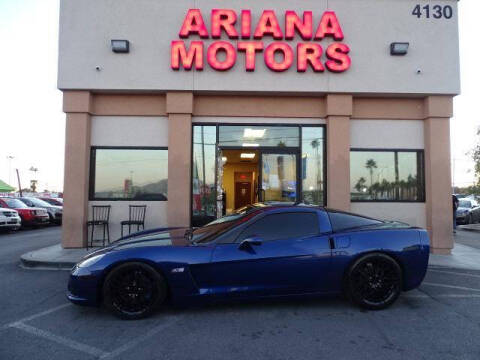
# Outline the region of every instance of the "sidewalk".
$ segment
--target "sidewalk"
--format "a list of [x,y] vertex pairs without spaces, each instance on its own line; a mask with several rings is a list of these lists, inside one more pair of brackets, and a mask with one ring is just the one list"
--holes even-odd
[[429,266],[437,266],[453,268],[462,269],[476,270],[480,270],[480,249],[477,249],[470,246],[455,243],[454,248],[452,251],[452,255],[436,255],[430,254],[429,262]]
[[79,249],[63,249],[60,244],[58,244],[23,254],[20,259],[21,264],[24,268],[44,270],[46,269],[53,270],[70,270],[83,256],[99,248],[91,248],[87,251],[85,248]]
[[458,226],[460,229],[470,231],[479,231],[480,233],[480,224],[471,224],[467,225],[462,225]]
[[[87,249],[63,249],[60,244],[30,252],[21,256],[21,262],[23,267],[31,269],[70,270],[82,257],[98,248],[86,250]],[[480,270],[480,250],[472,247],[456,243],[451,255],[430,255],[429,266],[437,266],[462,269]]]

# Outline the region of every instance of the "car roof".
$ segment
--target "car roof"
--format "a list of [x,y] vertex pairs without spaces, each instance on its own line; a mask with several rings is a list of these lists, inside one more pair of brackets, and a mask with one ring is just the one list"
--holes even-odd
[[266,202],[262,203],[257,203],[249,205],[252,208],[246,211],[250,212],[253,211],[258,211],[265,212],[270,210],[279,209],[300,209],[298,208],[309,209],[307,208],[323,211],[330,213],[340,213],[373,220],[384,221],[368,216],[354,213],[337,209],[334,209],[322,206],[321,205],[307,204],[300,202]]
[[269,202],[256,203],[246,206],[246,208],[251,208],[247,210],[267,211],[275,209],[288,209],[288,208],[292,209],[307,208],[319,210],[326,210],[326,208],[322,206],[318,205],[308,204],[297,202],[298,203],[290,202],[278,202],[273,201]]

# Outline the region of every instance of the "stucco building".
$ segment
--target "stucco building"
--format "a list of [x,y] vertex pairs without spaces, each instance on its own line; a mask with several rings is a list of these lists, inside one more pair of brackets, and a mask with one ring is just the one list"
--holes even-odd
[[452,249],[452,227],[449,124],[452,113],[452,99],[459,91],[457,0],[419,2],[412,0],[305,0],[301,2],[256,0],[155,1],[151,0],[67,0],[61,1],[58,87],[63,91],[66,128],[63,247],[83,247],[87,240],[86,224],[92,205],[111,205],[110,226],[112,240],[120,235],[120,221],[128,219],[128,204],[147,204],[146,227],[199,225],[249,203],[260,201],[299,201],[318,204],[380,218],[397,220],[430,229],[432,252],[446,254]]

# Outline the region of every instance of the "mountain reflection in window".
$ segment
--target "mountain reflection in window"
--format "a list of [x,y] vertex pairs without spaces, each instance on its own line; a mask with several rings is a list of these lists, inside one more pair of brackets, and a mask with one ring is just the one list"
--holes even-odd
[[424,182],[424,168],[423,151],[374,151],[352,150],[350,156],[350,175],[351,197],[351,201],[416,201],[421,202],[425,201]]
[[167,201],[168,166],[168,150],[164,149],[152,149],[118,148],[112,149],[98,148],[92,150],[93,178],[93,184],[91,184],[91,197],[95,200]]

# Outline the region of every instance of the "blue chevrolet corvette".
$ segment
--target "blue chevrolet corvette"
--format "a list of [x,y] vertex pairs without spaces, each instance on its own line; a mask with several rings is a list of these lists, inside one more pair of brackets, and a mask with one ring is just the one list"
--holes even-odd
[[184,305],[216,300],[249,299],[282,296],[303,297],[330,294],[344,294],[355,304],[373,310],[385,308],[393,303],[401,293],[418,287],[423,280],[427,270],[429,254],[429,239],[426,230],[395,222],[387,222],[339,211],[304,205],[277,205],[255,204],[241,209],[233,214],[218,219],[200,228],[164,228],[139,232],[118,240],[109,246],[88,255],[71,270],[67,296],[73,303],[87,305],[104,305],[116,315],[125,319],[137,319],[147,316],[168,300],[175,305]]

